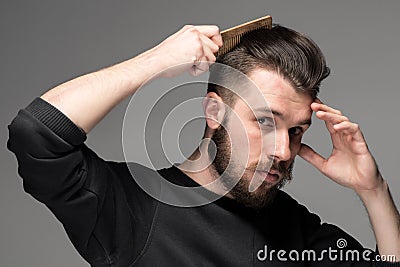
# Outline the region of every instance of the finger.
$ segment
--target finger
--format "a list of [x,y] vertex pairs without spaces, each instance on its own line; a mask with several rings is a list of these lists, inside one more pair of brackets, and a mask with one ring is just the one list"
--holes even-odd
[[323,104],[323,102],[317,97],[314,101],[314,102],[319,104]]
[[215,25],[201,25],[199,26],[195,26],[195,27],[198,31],[206,36],[212,40],[217,46],[221,47],[223,43],[221,34],[220,33],[219,27]]
[[323,111],[332,113],[340,115],[342,115],[342,112],[339,110],[337,110],[324,104],[316,102],[313,102],[311,105],[311,109],[316,112],[319,111]]
[[208,66],[212,64],[216,61],[216,57],[214,53],[212,51],[208,46],[203,46],[203,50],[204,54],[203,53],[204,60],[208,65]]
[[312,149],[312,148],[305,144],[301,144],[301,147],[299,153],[297,154],[316,168],[323,173],[323,171],[326,161],[326,159]]
[[344,121],[349,121],[349,119],[345,116],[329,112],[319,110],[319,111],[316,112],[317,119],[318,118],[331,123],[334,124],[332,125],[340,123]]
[[206,36],[202,34],[200,34],[200,38],[204,46],[207,46],[212,52],[214,54],[219,50],[219,46],[214,43],[211,39]]
[[219,47],[218,45],[217,45],[210,39],[204,35],[200,35],[201,40],[203,43],[203,45],[207,47],[211,50],[212,54],[216,53],[217,51],[218,53]]
[[195,60],[193,67],[194,67],[194,72],[196,76],[208,70],[210,65],[214,62],[215,62],[216,58],[213,52],[210,47],[203,42],[203,39],[209,39],[203,35],[202,34],[200,38],[202,41],[202,50],[203,52],[201,57],[199,60]]
[[365,142],[365,140],[361,130],[358,124],[350,122],[351,121],[345,121],[338,124],[336,124],[333,126],[336,131],[345,133],[346,134],[352,135],[352,136],[355,141],[364,142]]
[[[195,62],[197,63],[193,66],[195,67],[202,72],[206,72],[209,68],[209,67],[213,62],[212,60],[216,61],[215,60],[215,56],[210,52],[212,51],[208,51],[206,52],[205,52],[202,58],[198,61]],[[214,59],[210,59],[207,57],[214,57]],[[207,50],[207,48],[204,48],[204,50]]]
[[334,137],[334,133],[335,135],[336,131],[333,127],[333,124],[327,121],[325,121],[325,124],[328,130],[328,131],[331,135],[332,142],[335,142]]
[[[341,122],[344,120],[341,120],[337,117],[333,117],[336,116],[341,116],[339,115],[322,111],[317,111],[316,114],[317,118],[324,120],[326,126],[328,131],[331,135],[332,139],[332,142],[335,143],[336,139],[335,141],[334,135],[336,132],[336,131],[333,126],[333,125]],[[341,118],[344,119],[346,118]]]

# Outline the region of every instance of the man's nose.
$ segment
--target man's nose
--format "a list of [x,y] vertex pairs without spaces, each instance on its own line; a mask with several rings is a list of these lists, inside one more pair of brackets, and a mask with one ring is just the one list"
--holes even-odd
[[291,157],[290,142],[290,138],[288,133],[289,132],[281,130],[283,131],[276,131],[275,138],[275,150],[273,155],[270,155],[277,161],[286,161],[290,159]]

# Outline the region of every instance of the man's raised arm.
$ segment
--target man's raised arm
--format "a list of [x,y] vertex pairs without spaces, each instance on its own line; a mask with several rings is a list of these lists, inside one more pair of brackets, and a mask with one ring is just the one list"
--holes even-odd
[[352,122],[339,111],[323,104],[318,100],[310,106],[315,111],[318,118],[325,121],[327,129],[331,135],[333,149],[330,157],[326,159],[305,144],[302,145],[299,155],[314,166],[329,178],[341,185],[352,189],[357,193],[363,202],[367,210],[374,232],[379,253],[386,256],[395,256],[398,263],[400,260],[400,217],[390,193],[387,183],[382,177],[374,159],[369,150],[362,133],[358,125]]
[[215,54],[222,45],[222,39],[217,26],[191,26],[187,25],[155,47],[131,59],[96,72],[84,75],[60,85],[42,95],[41,98],[56,107],[87,133],[114,107],[126,97],[132,94],[141,86],[152,77],[168,68],[173,67],[169,72],[164,72],[163,75],[174,76],[188,70],[194,75],[207,70],[209,62],[215,62]]
[[[154,48],[134,58],[113,66],[75,79],[56,87],[42,96],[45,101],[36,99],[24,109],[20,110],[9,126],[9,138],[7,148],[15,154],[18,161],[18,172],[23,180],[24,190],[35,198],[47,206],[62,224],[71,241],[84,259],[94,266],[127,266],[142,252],[136,242],[145,244],[141,237],[145,237],[146,228],[141,225],[150,225],[155,211],[155,204],[151,201],[146,201],[148,197],[130,177],[128,167],[124,164],[105,161],[84,145],[86,134],[78,126],[87,133],[117,104],[125,97],[133,93],[150,78],[169,67],[180,65],[185,67],[173,68],[173,72],[164,72],[163,75],[175,75],[187,70],[196,74],[206,69],[209,65],[197,61],[215,61],[214,53],[222,43],[217,26],[186,26]],[[132,205],[128,205],[127,195],[135,199]]]

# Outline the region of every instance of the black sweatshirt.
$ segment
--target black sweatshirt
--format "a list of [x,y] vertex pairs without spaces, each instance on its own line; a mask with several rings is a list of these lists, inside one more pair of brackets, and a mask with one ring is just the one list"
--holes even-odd
[[[19,166],[18,171],[23,180],[24,190],[48,207],[63,225],[68,236],[79,253],[93,266],[243,266],[374,266],[372,261],[365,261],[362,253],[372,260],[378,254],[365,249],[352,237],[334,225],[321,222],[320,218],[309,211],[281,190],[272,204],[258,212],[245,207],[230,198],[223,197],[211,203],[199,207],[185,208],[173,206],[157,201],[142,190],[132,177],[130,170],[146,179],[155,180],[157,173],[173,183],[185,186],[200,186],[174,166],[156,172],[138,164],[104,161],[84,144],[86,134],[57,109],[38,97],[26,108],[21,110],[9,126],[9,136],[8,147],[16,155]],[[346,261],[346,250],[357,250],[360,260]],[[400,263],[375,262],[376,266],[400,266]],[[337,243],[340,239],[348,242],[344,248]],[[357,259],[349,254],[347,260]],[[163,191],[160,185],[159,194]]]

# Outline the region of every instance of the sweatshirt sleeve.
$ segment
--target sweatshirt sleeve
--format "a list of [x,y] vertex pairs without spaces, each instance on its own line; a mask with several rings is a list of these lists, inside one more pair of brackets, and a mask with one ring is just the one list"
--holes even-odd
[[[302,222],[304,229],[308,229],[304,232],[307,242],[306,247],[319,253],[316,254],[321,256],[324,266],[372,266],[379,267],[400,266],[400,262],[391,262],[387,261],[380,255],[377,246],[375,251],[368,248],[364,248],[357,240],[346,232],[335,225],[328,223],[321,222],[320,217],[310,212],[303,205],[299,205],[303,220]],[[310,266],[320,266],[321,261],[318,261],[316,265],[310,264]]]
[[[101,159],[84,144],[87,135],[61,112],[50,104],[40,98],[36,98],[30,105],[20,111],[9,126],[9,139],[7,145],[8,149],[15,153],[18,163],[18,173],[23,179],[24,190],[38,200],[46,205],[63,225],[68,236],[79,253],[93,266],[126,266],[133,260],[137,237],[132,230],[141,223],[145,224],[144,214],[135,214],[131,206],[144,207],[143,194],[133,183],[125,164],[107,162]],[[127,192],[127,188],[132,191]]]

